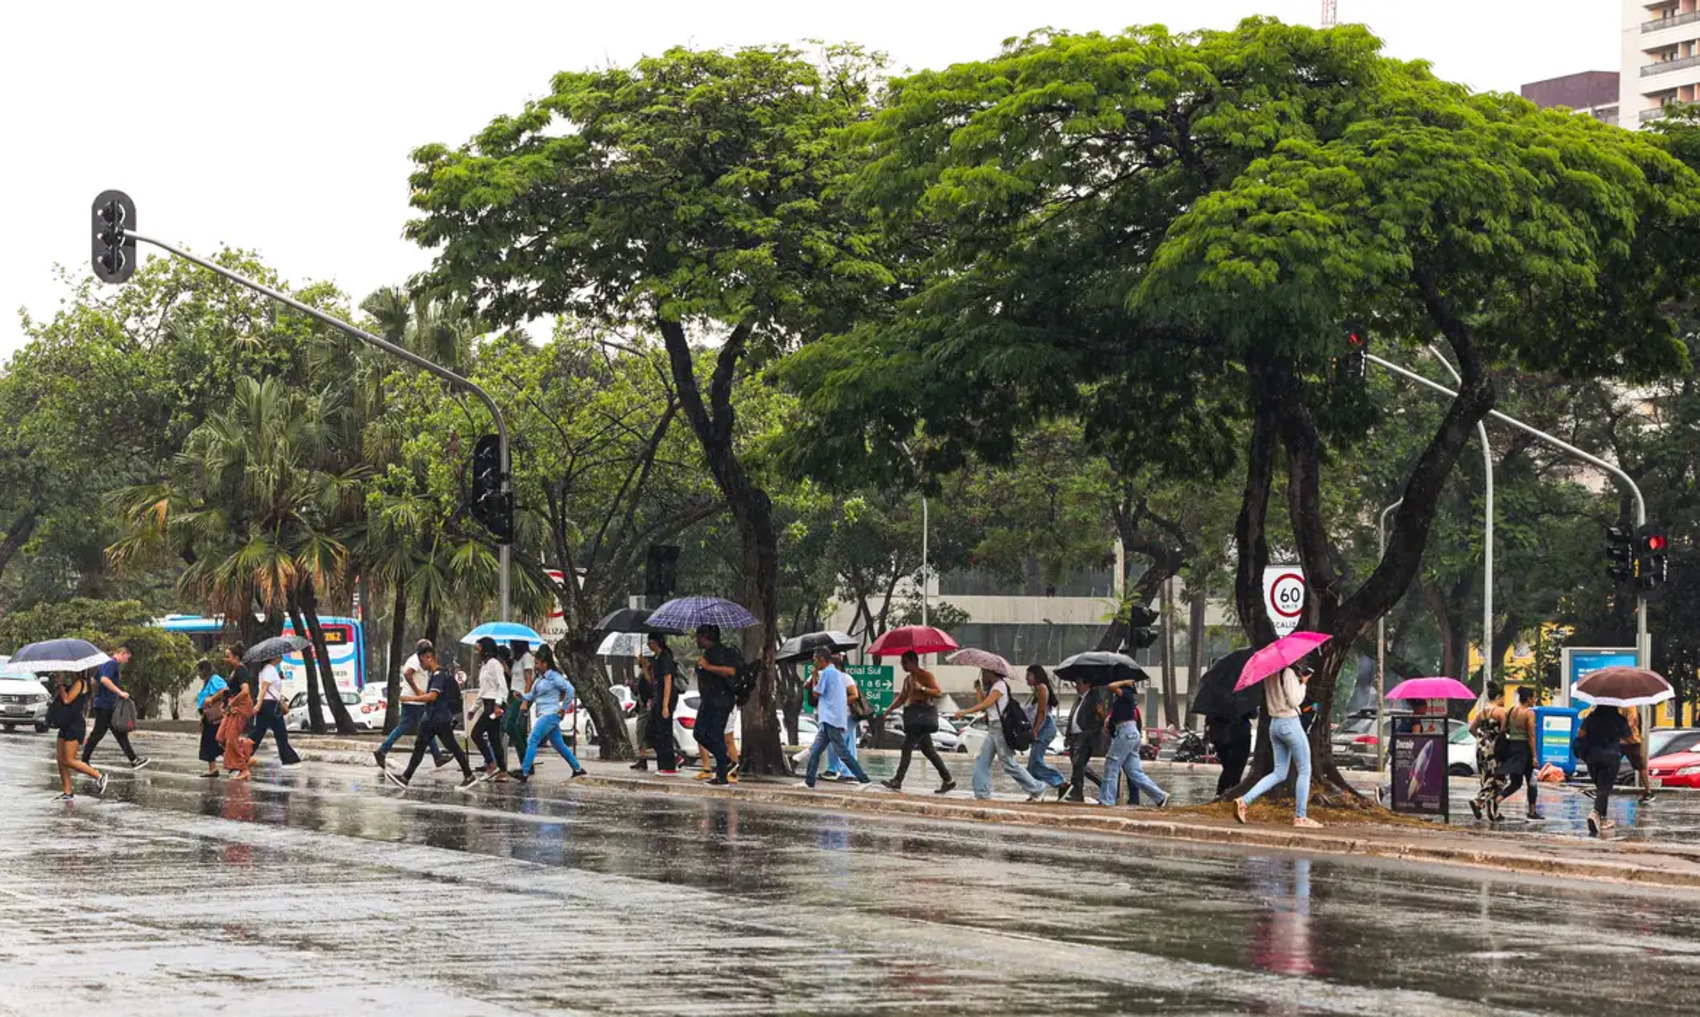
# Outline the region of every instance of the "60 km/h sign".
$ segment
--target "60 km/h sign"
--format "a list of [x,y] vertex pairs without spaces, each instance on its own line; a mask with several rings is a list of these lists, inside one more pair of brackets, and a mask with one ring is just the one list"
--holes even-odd
[[1305,577],[1301,568],[1297,566],[1271,566],[1265,569],[1264,580],[1266,609],[1278,636],[1285,636],[1296,630],[1305,605],[1306,589]]

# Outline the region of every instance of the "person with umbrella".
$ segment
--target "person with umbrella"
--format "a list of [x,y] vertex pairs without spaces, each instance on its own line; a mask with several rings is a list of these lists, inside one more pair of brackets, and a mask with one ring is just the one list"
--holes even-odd
[[257,679],[259,691],[258,711],[254,719],[253,750],[256,754],[267,732],[272,733],[277,744],[280,763],[285,769],[300,766],[301,759],[289,742],[286,719],[286,702],[284,682],[278,666],[284,654],[302,649],[306,644],[306,640],[288,636],[265,640],[249,650],[245,659],[261,664]]
[[899,764],[892,778],[881,782],[892,791],[900,791],[914,750],[918,749],[935,768],[941,779],[941,785],[934,793],[945,794],[954,789],[956,784],[951,773],[937,751],[932,737],[939,724],[937,704],[943,693],[935,677],[919,665],[919,656],[912,650],[905,650],[900,657],[900,663],[905,673],[904,683],[891,705],[885,712],[886,716],[897,710],[902,710],[904,736]]
[[[971,714],[984,712],[987,723],[987,734],[975,763],[972,780],[973,794],[976,799],[992,798],[992,766],[995,761],[1001,765],[1004,771],[1026,794],[1029,802],[1038,801],[1047,787],[1031,775],[1019,761],[1004,736],[1003,721],[1005,712],[1010,709],[1021,710],[1013,698],[1007,678],[1007,670],[1002,671],[981,667],[981,680],[985,689],[983,697],[971,707],[955,712],[954,717],[959,720]],[[963,651],[957,655],[959,660],[970,651]]]
[[684,681],[675,658],[667,644],[665,635],[659,632],[650,632],[646,638],[651,655],[646,662],[652,685],[652,697],[649,716],[650,740],[657,759],[657,774],[661,776],[677,776],[678,753],[673,736],[673,716],[684,688]]
[[1131,678],[1109,683],[1105,692],[1112,696],[1106,726],[1110,739],[1098,803],[1107,806],[1115,805],[1119,796],[1121,776],[1126,775],[1130,785],[1130,804],[1138,804],[1140,792],[1157,797],[1156,806],[1160,808],[1168,803],[1169,795],[1143,769],[1139,751],[1143,742],[1138,711],[1136,685],[1141,679]]
[[1070,781],[1058,789],[1059,799],[1079,803],[1084,801],[1084,784],[1088,779],[1101,788],[1102,780],[1087,767],[1091,758],[1105,755],[1110,747],[1107,729],[1109,714],[1104,687],[1091,684],[1083,677],[1075,681],[1077,697],[1069,717],[1065,739],[1071,762]]
[[77,757],[86,732],[84,713],[89,697],[90,679],[87,674],[73,674],[57,683],[48,717],[49,724],[57,728],[55,738],[56,762],[62,788],[59,800],[69,802],[74,800],[71,776],[73,771],[88,777],[96,782],[96,796],[103,795],[109,779],[89,763]]
[[151,763],[148,758],[138,756],[130,744],[128,730],[113,726],[113,716],[120,702],[130,700],[131,695],[120,687],[121,668],[132,660],[132,651],[127,645],[119,645],[111,650],[109,659],[98,667],[92,703],[94,728],[82,750],[82,763],[90,764],[94,752],[107,733],[111,733],[133,769],[142,769]]
[[695,638],[701,652],[697,662],[697,679],[699,695],[699,708],[693,732],[700,749],[713,759],[713,769],[708,781],[711,785],[722,786],[735,782],[732,776],[733,761],[728,749],[727,729],[735,723],[736,701],[730,681],[737,673],[743,662],[739,653],[722,643],[719,625],[705,623],[696,627]]
[[[1276,678],[1263,680],[1264,708],[1270,720],[1269,729],[1274,758],[1274,768],[1256,783],[1248,793],[1234,802],[1236,818],[1242,824],[1247,823],[1249,805],[1286,780],[1290,771],[1296,769],[1295,800],[1293,826],[1303,828],[1317,828],[1321,825],[1307,816],[1312,769],[1309,740],[1300,718],[1300,711],[1306,695],[1311,668],[1294,665],[1281,668]],[[1257,660],[1255,654],[1246,667],[1252,667]]]
[[1623,756],[1623,742],[1632,732],[1620,709],[1609,705],[1595,705],[1584,719],[1576,737],[1574,754],[1587,765],[1589,776],[1594,784],[1594,802],[1587,818],[1590,835],[1596,838],[1611,830],[1615,825],[1608,817],[1609,801]]

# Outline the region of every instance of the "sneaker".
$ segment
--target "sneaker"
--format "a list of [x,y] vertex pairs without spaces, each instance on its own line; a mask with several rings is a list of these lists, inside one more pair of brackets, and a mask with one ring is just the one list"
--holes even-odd
[[739,784],[739,778],[735,772],[729,771],[726,780],[727,783],[732,784]]
[[496,774],[492,771],[480,771],[472,774],[472,780],[474,784],[482,783],[490,780],[494,778]]
[[675,777],[679,775],[679,771],[676,769],[665,769],[663,770],[657,770],[656,773],[658,776],[669,777]]
[[1469,803],[1472,812],[1476,820],[1481,820],[1484,816],[1484,811],[1481,802],[1476,799],[1471,799]]
[[1068,785],[1059,785],[1056,789],[1056,801],[1060,802],[1064,801],[1068,794]]
[[836,776],[836,780],[841,783],[852,783],[857,782],[854,776],[847,774],[841,774]]
[[733,782],[726,778],[714,778],[707,781],[708,786],[728,786]]
[[75,796],[70,793],[62,793],[57,796],[55,800],[62,802],[72,802],[75,800]]
[[800,782],[795,786],[812,790],[815,788],[815,784],[805,780]]
[[95,787],[95,795],[98,797],[103,796],[108,786],[110,776],[106,773],[102,772],[96,780]]
[[410,783],[409,779],[405,776],[389,770],[386,768],[384,771],[385,778],[393,785],[403,789],[407,789]]
[[523,772],[517,772],[509,775],[512,780],[522,784],[528,782],[530,775]]
[[572,778],[582,778],[588,776],[587,770],[581,768],[573,771],[571,775]]
[[830,781],[837,781],[840,777],[839,772],[829,770],[821,773],[819,778]]
[[694,775],[694,779],[700,781],[706,781],[711,780],[714,776],[714,770],[703,769]]
[[385,769],[386,765],[387,753],[381,749],[373,751],[373,756],[379,769]]
[[957,784],[953,779],[946,779],[934,793],[942,795],[950,792],[956,788]]
[[901,784],[889,779],[881,780],[881,785],[892,791],[897,792],[901,791]]
[[1542,818],[1536,809],[1537,808],[1531,807],[1527,809],[1526,816],[1526,820],[1537,821]]
[[1590,836],[1597,838],[1601,836],[1601,824],[1598,815],[1590,810],[1587,816],[1587,824]]
[[1314,820],[1307,817],[1298,817],[1293,820],[1292,825],[1297,828],[1314,829],[1321,828],[1322,824]]
[[1614,830],[1616,825],[1615,821],[1607,819],[1600,822],[1599,827],[1602,832],[1602,834]]
[[456,790],[463,793],[470,793],[480,782],[475,775],[469,774],[456,786]]
[[1029,803],[1040,801],[1044,794],[1044,790],[1037,790],[1027,794],[1025,801]]
[[151,759],[147,757],[138,757],[130,761],[131,770],[140,770],[145,768],[151,763]]
[[1650,789],[1645,790],[1640,797],[1640,802],[1644,804],[1652,802],[1654,800],[1655,794],[1654,790]]
[[1165,795],[1154,807],[1158,809],[1164,809],[1169,803],[1173,795]]

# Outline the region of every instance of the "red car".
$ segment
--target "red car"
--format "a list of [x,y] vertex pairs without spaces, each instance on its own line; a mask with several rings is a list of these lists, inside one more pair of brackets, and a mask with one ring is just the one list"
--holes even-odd
[[1649,763],[1649,774],[1655,786],[1670,788],[1700,788],[1700,751],[1680,751],[1651,759]]

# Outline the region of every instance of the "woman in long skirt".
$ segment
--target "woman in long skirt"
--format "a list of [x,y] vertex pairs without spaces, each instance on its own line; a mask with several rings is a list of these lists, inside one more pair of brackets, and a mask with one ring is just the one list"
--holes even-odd
[[255,745],[249,736],[249,726],[256,711],[251,692],[246,683],[238,683],[233,693],[227,693],[225,704],[225,714],[219,728],[219,739],[224,749],[225,767],[231,772],[234,779],[243,780],[251,779],[250,768]]

